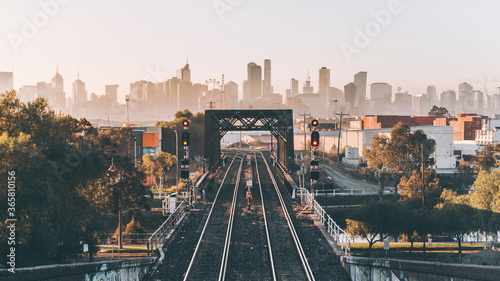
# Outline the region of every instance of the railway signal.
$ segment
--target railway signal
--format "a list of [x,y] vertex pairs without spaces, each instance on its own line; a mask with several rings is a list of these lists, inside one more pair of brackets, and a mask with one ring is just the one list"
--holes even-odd
[[186,129],[189,125],[189,121],[187,120],[183,120],[182,124]]
[[311,134],[311,145],[314,147],[318,147],[319,145],[319,137],[320,137],[318,132],[317,131],[313,131]]
[[317,125],[319,124],[318,120],[314,119],[314,121],[313,119],[311,123],[313,127],[319,126]]
[[181,142],[184,147],[185,147],[189,146],[190,140],[190,136],[189,132],[183,132],[181,136]]

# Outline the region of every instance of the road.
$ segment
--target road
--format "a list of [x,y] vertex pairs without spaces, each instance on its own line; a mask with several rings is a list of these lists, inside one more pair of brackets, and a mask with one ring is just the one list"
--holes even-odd
[[[321,165],[325,172],[326,176],[331,177],[334,182],[339,188],[346,189],[363,190],[373,192],[379,192],[379,185],[364,181],[354,177],[349,173],[338,168],[326,165]],[[386,186],[386,190],[388,189]]]

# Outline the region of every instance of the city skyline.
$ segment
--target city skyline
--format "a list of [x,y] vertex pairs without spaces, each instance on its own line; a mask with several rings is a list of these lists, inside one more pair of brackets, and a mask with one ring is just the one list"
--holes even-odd
[[[494,13],[500,4],[490,1],[483,2],[461,1],[438,3],[427,1],[374,1],[361,6],[352,3],[321,1],[305,4],[298,1],[251,2],[233,1],[234,6],[227,6],[223,9],[210,1],[136,3],[128,0],[120,4],[120,13],[116,11],[113,3],[46,0],[39,3],[59,3],[57,8],[47,8],[36,2],[26,3],[11,2],[0,13],[6,24],[0,27],[0,34],[4,35],[0,43],[0,71],[11,71],[14,67],[14,86],[17,90],[23,85],[32,85],[53,76],[56,65],[66,81],[64,91],[69,96],[78,71],[89,93],[104,94],[104,85],[119,84],[118,97],[122,103],[130,82],[145,79],[156,83],[155,74],[165,80],[175,76],[177,71],[188,57],[192,70],[191,81],[200,82],[225,75],[226,80],[238,82],[241,97],[248,62],[255,62],[264,68],[263,59],[272,59],[272,84],[275,92],[285,96],[292,77],[297,79],[301,88],[310,72],[313,88],[318,89],[318,69],[325,66],[331,70],[331,86],[341,89],[352,80],[352,76],[361,71],[369,72],[368,83],[386,82],[413,95],[424,94],[428,85],[435,85],[438,93],[451,89],[457,91],[457,85],[465,81],[483,92],[485,82],[490,94],[497,93],[500,79],[495,68],[500,61],[500,55],[496,51],[500,46],[500,39],[493,36],[499,20]],[[24,41],[16,41],[28,23],[35,24],[36,32]],[[356,37],[370,29],[366,46],[355,45]],[[347,44],[358,49],[348,59],[342,47]],[[33,18],[43,19],[44,12],[48,20],[37,25]]]

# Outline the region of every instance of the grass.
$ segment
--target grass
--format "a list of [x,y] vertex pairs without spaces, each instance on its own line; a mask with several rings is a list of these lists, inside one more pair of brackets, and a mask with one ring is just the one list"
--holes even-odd
[[[125,253],[134,253],[147,251],[147,246],[145,245],[124,245],[120,252]],[[111,252],[112,250],[112,245],[102,245],[99,247],[100,251],[107,251]],[[114,252],[118,252],[118,245],[114,245]]]

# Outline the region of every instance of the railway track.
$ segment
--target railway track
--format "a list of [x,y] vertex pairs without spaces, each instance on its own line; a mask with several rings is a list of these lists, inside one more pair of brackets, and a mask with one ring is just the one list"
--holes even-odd
[[[183,280],[315,280],[281,193],[270,167],[262,153],[250,153],[254,161],[246,161],[245,154],[235,155],[221,183],[185,276]],[[251,190],[252,198],[250,207],[247,203],[247,190],[241,184],[251,179],[253,183]],[[228,180],[228,174],[233,180]]]
[[241,172],[243,160],[239,154],[236,154],[229,166],[216,195],[203,229],[183,280],[219,280],[220,270],[223,253],[221,249],[225,248],[226,240],[225,234],[227,231],[227,225],[234,196],[233,191],[239,183],[239,176],[233,181],[227,176],[237,171],[238,176]]

